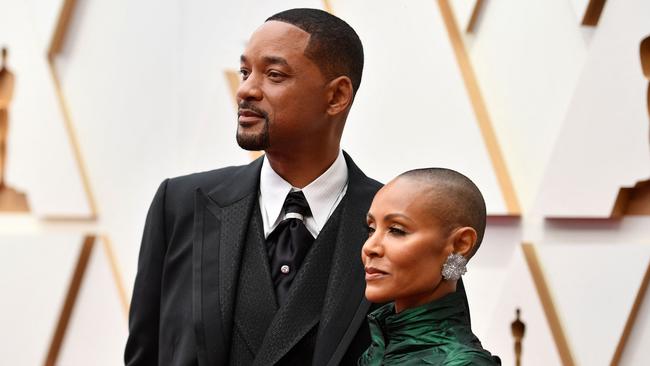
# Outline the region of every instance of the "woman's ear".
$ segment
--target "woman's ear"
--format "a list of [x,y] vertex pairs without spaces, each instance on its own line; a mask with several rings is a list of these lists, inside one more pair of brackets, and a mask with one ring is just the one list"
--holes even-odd
[[341,76],[334,79],[328,83],[327,98],[327,113],[333,116],[346,111],[351,104],[353,99],[353,87],[350,78],[346,76]]
[[477,232],[471,227],[461,227],[452,233],[453,252],[461,255],[468,259],[470,258],[474,251],[477,239]]

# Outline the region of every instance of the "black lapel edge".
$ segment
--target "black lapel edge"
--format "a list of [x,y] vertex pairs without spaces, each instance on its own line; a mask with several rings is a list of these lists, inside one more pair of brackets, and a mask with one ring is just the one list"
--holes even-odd
[[[236,246],[222,245],[224,230],[223,223],[228,213],[229,207],[251,196],[256,197],[259,189],[259,175],[264,157],[260,157],[246,166],[224,168],[218,180],[210,187],[197,188],[195,192],[193,254],[193,281],[193,297],[192,306],[195,334],[197,338],[197,355],[199,365],[227,364],[232,326],[232,311],[236,282],[239,272],[242,244],[240,239]],[[206,231],[206,216],[208,212],[214,217],[215,230],[210,232]],[[227,260],[238,261],[231,272],[227,273],[222,264]],[[216,236],[214,245],[206,246],[206,234]],[[245,216],[240,219],[246,223],[251,211],[250,203]],[[205,318],[205,313],[209,311],[215,312],[214,317]],[[211,265],[205,264],[207,254],[213,259]],[[207,290],[208,282],[212,287]],[[206,194],[204,190],[212,188]],[[250,198],[249,203],[255,201]],[[246,228],[244,223],[242,231]]]
[[[233,324],[234,304],[247,225],[256,195],[251,194],[225,207],[220,207],[199,188],[196,193],[195,226],[193,249],[193,308],[199,357],[207,365],[227,363]],[[235,217],[228,211],[238,205],[245,205],[243,217]],[[224,236],[234,229],[235,235],[229,243]],[[207,221],[213,218],[215,227],[211,229]],[[207,318],[208,313],[214,315]]]
[[[339,357],[343,357],[350,343],[360,328],[365,317],[365,313],[361,313],[368,310],[370,306],[364,296],[365,280],[361,271],[356,276],[352,273],[344,277],[350,296],[336,296],[326,309],[328,302],[326,298],[323,310],[324,315],[328,313],[334,320],[320,329],[315,351],[314,364],[329,364],[333,356],[341,353]],[[355,164],[348,154],[343,152],[348,168],[348,190],[344,198],[345,206],[341,218],[341,225],[352,225],[359,224],[359,231],[345,236],[341,235],[337,238],[337,247],[334,252],[329,284],[325,295],[329,297],[333,292],[341,295],[341,289],[336,288],[335,277],[338,272],[345,273],[346,269],[341,268],[337,259],[343,256],[354,255],[359,258],[365,235],[362,225],[367,210],[375,194],[381,187],[381,183],[367,177]],[[332,316],[346,310],[357,309],[352,317],[343,317],[351,320],[347,325],[342,327],[338,324],[331,324],[342,318]],[[334,344],[324,341],[324,336],[330,340],[340,337],[340,341]],[[346,248],[345,245],[353,245],[355,248]]]
[[327,364],[327,366],[334,366],[338,365],[345,354],[349,345],[356,334],[362,323],[366,319],[368,311],[371,305],[371,303],[364,298],[357,309],[350,324],[336,348],[334,353]]
[[[215,220],[219,219],[218,210],[209,207],[214,204],[199,187],[195,192],[194,234],[193,241],[193,264],[192,268],[193,296],[192,307],[193,311],[194,327],[197,345],[197,355],[199,365],[207,365],[216,363],[216,359],[208,352],[209,348],[207,343],[208,335],[207,325],[204,318],[204,299],[203,295],[204,291],[203,266],[205,221],[205,217],[208,211],[215,216]],[[211,340],[212,342],[221,343],[225,348],[225,338],[222,336],[221,340]]]

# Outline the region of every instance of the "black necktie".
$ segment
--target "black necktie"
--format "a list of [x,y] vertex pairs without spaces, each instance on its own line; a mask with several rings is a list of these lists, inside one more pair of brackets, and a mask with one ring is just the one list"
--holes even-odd
[[267,239],[267,251],[269,259],[272,279],[275,286],[276,295],[279,306],[283,305],[287,297],[292,282],[306,254],[314,241],[313,237],[304,224],[303,220],[311,214],[308,204],[304,195],[300,190],[288,194],[283,205],[283,219]]

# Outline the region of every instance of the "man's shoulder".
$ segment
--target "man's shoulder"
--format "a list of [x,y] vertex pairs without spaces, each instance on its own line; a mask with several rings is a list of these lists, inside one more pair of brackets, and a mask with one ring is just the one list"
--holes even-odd
[[205,190],[209,190],[213,188],[221,182],[228,180],[250,167],[250,165],[241,165],[239,166],[230,166],[207,171],[197,172],[185,175],[174,177],[168,179],[168,187],[184,190],[188,189],[193,191],[199,188]]
[[175,207],[179,208],[193,206],[194,198],[195,193],[199,190],[206,194],[216,192],[220,192],[227,195],[234,194],[236,195],[242,192],[252,191],[256,186],[259,174],[260,164],[257,160],[252,163],[247,165],[237,166],[232,166],[175,177],[166,179],[161,186],[164,191],[165,200],[169,207]]

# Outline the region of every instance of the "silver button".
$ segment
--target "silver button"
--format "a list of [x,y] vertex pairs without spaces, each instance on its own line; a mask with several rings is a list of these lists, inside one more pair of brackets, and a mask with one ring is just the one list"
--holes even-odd
[[290,267],[287,265],[282,265],[280,269],[283,274],[288,274],[290,271]]

